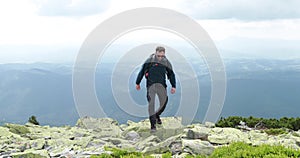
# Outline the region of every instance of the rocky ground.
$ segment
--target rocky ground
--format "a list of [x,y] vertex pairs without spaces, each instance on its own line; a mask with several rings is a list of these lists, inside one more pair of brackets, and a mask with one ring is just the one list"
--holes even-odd
[[110,152],[104,150],[104,147],[114,147],[129,150],[139,151],[148,154],[160,154],[166,152],[170,152],[174,155],[183,157],[188,154],[198,154],[209,155],[213,152],[215,148],[234,142],[239,141],[250,143],[253,145],[266,144],[277,145],[279,144],[296,149],[300,150],[300,131],[294,131],[276,136],[268,135],[260,130],[242,130],[231,128],[218,128],[212,123],[198,124],[194,124],[186,126],[181,125],[181,117],[170,117],[162,118],[163,123],[155,133],[151,133],[149,129],[150,125],[149,120],[145,120],[138,122],[129,121],[125,124],[119,125],[118,122],[110,118],[100,118],[98,119],[87,117],[78,120],[77,124],[73,127],[67,126],[61,127],[39,126],[28,123],[26,125],[8,124],[0,128],[0,157],[21,157],[30,154],[39,157],[88,157],[91,155],[96,155]]

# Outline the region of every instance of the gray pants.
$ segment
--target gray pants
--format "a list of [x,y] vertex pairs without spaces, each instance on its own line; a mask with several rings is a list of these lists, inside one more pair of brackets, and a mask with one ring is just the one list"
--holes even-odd
[[[152,84],[151,86],[147,88],[147,99],[149,104],[148,107],[149,116],[151,125],[155,125],[156,121],[156,118],[159,117],[164,110],[168,101],[168,98],[166,89],[163,85],[159,83],[154,83],[156,84]],[[156,112],[155,109],[155,95],[157,94],[159,99],[160,105],[159,109]]]

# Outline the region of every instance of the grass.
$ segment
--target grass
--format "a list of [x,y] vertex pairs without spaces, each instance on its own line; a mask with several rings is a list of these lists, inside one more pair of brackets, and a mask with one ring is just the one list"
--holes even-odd
[[[254,146],[241,142],[235,142],[237,143],[233,143],[228,146],[218,147],[220,148],[215,149],[211,156],[195,155],[187,155],[186,158],[221,158],[219,157],[226,158],[251,158],[255,157],[274,158],[299,158],[300,156],[300,150],[296,150],[282,146],[278,145],[274,146],[270,145],[264,145]],[[110,148],[106,147],[105,150],[110,152],[111,150],[112,154],[108,154],[94,155],[90,157],[93,158],[134,158],[139,157],[146,158],[150,158],[154,157],[150,155],[146,155],[140,152],[138,152],[128,151],[116,148]],[[165,153],[162,153],[161,157],[164,158],[171,158],[172,154],[169,152]]]
[[253,146],[245,143],[239,142],[235,143],[233,143],[228,146],[224,147],[217,148],[210,157],[213,158],[221,157],[224,158],[242,158],[240,157],[247,158],[257,157],[276,158],[299,158],[300,156],[300,151],[289,148],[284,147],[279,145],[275,146],[269,145],[265,145]]

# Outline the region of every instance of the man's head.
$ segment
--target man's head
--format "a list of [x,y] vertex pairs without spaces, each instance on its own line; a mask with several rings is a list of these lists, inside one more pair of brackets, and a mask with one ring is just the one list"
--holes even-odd
[[156,57],[159,61],[163,59],[165,56],[165,48],[161,46],[158,46],[156,49],[155,56],[156,54]]

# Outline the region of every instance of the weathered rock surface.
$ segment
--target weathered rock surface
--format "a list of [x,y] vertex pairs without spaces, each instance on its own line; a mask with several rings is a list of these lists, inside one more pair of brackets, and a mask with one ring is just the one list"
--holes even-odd
[[89,157],[92,155],[98,155],[104,153],[110,153],[110,151],[105,151],[104,147],[112,147],[135,151],[139,151],[148,154],[161,154],[165,152],[169,152],[179,157],[183,157],[188,154],[195,154],[210,155],[214,150],[217,147],[239,141],[250,143],[254,145],[264,144],[279,145],[279,144],[296,149],[300,150],[300,131],[296,131],[276,136],[268,135],[260,130],[252,130],[248,131],[231,128],[217,128],[213,123],[199,124],[194,124],[186,126],[181,125],[181,117],[168,117],[162,118],[163,125],[158,125],[155,133],[150,133],[150,124],[148,119],[137,122],[128,121],[128,124],[119,125],[118,122],[110,118],[94,118],[86,117],[78,120],[77,125],[73,127],[67,126],[59,127],[39,126],[28,123],[24,125],[8,124],[0,128],[0,157]]

